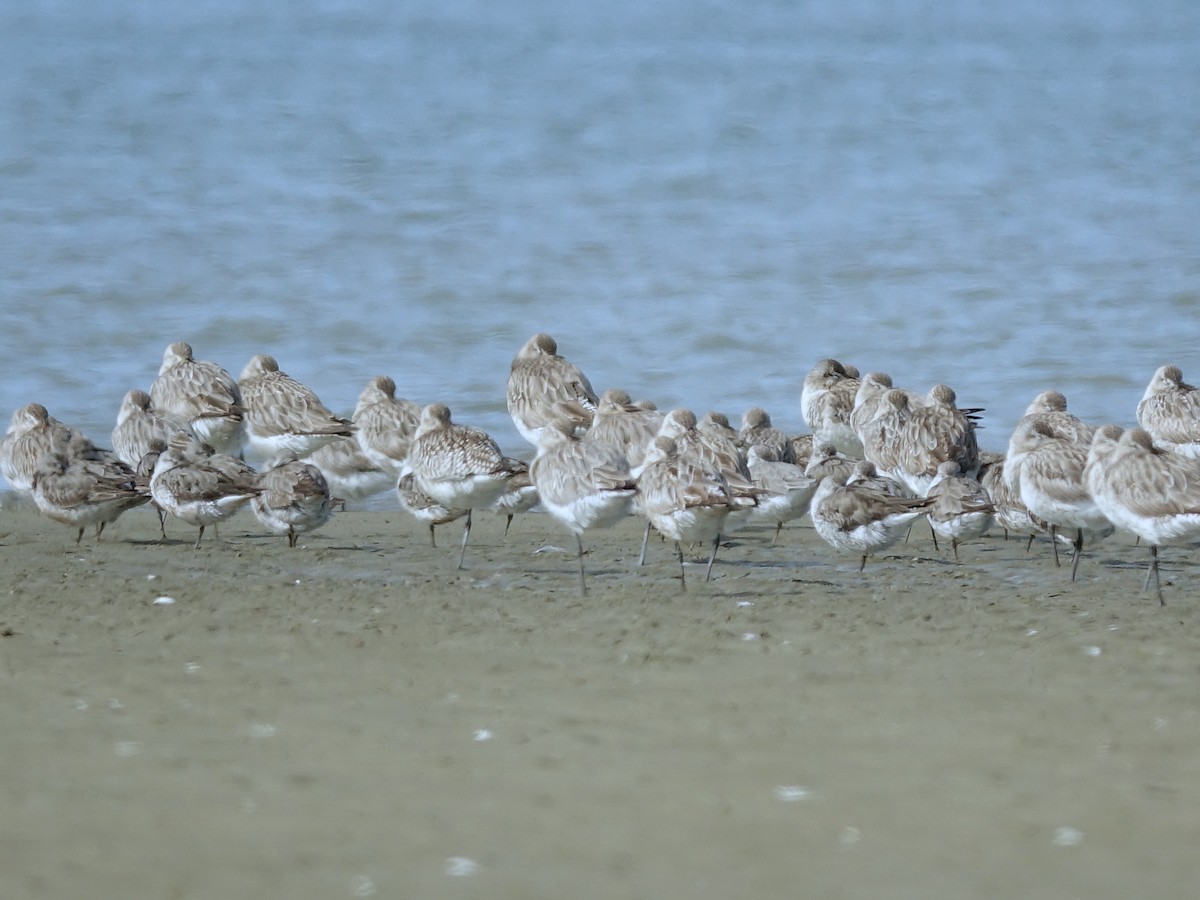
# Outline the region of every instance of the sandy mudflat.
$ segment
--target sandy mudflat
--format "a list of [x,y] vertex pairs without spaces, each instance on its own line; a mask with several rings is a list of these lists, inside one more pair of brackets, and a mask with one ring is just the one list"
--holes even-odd
[[503,540],[501,519],[480,516],[464,573],[453,570],[459,526],[448,526],[432,551],[422,526],[398,512],[346,512],[292,551],[243,513],[196,552],[191,530],[172,522],[173,542],[158,544],[153,512],[139,509],[116,523],[100,545],[12,505],[0,511],[3,605],[0,611],[0,897],[92,898],[621,898],[846,897],[932,898],[1195,897],[1200,873],[1200,570],[1180,551],[1166,552],[1167,608],[1138,593],[1144,551],[1113,538],[1085,558],[1075,586],[1041,548],[995,537],[963,548],[961,566],[934,552],[923,525],[897,554],[870,564],[863,575],[799,524],[772,547],[765,532],[740,534],[723,550],[710,585],[693,564],[689,593],[681,594],[671,551],[654,542],[647,567],[634,569],[640,533],[635,520],[590,541],[591,596],[579,598],[572,557],[538,548],[573,544],[546,516],[523,516]]

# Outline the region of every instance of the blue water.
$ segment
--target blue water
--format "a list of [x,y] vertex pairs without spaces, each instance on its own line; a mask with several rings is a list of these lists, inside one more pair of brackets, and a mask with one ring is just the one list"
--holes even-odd
[[103,442],[126,389],[150,385],[166,343],[183,338],[236,374],[253,353],[269,352],[334,408],[347,410],[372,374],[391,374],[406,397],[449,402],[457,418],[490,429],[509,450],[523,451],[502,400],[510,358],[533,331],[549,331],[599,388],[616,385],[666,406],[724,410],[733,418],[761,404],[787,429],[802,431],[797,399],[805,371],[830,354],[919,391],[941,381],[987,412],[983,444],[998,448],[1031,396],[1053,386],[1087,419],[1127,423],[1155,366],[1172,361],[1200,380],[1200,8],[1193,0],[934,2],[565,2],[464,0],[431,3],[208,0],[191,6],[119,0],[97,4],[28,0],[0,7],[0,416],[33,399]]

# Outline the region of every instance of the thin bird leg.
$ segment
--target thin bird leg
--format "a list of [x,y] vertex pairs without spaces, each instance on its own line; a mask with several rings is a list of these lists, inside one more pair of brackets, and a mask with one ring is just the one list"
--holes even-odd
[[436,549],[436,541],[435,532],[436,524],[430,523],[429,527],[431,542],[431,547]]
[[1061,564],[1059,557],[1057,542],[1057,530],[1055,525],[1050,525],[1050,537],[1054,554],[1055,566],[1060,568]]
[[644,564],[650,530],[650,523],[648,519],[645,526],[638,564],[639,567]]
[[288,546],[293,549],[297,546],[298,536],[294,529],[290,527],[287,535],[288,541]]
[[952,539],[952,545],[953,555],[956,562],[959,562],[958,545],[958,539]]
[[78,546],[81,542],[82,537],[85,530],[85,526],[81,526],[78,530],[76,542],[75,542]]
[[[1158,562],[1158,546],[1150,545],[1151,557],[1150,571],[1152,571],[1154,576],[1157,597],[1161,606],[1165,606],[1165,601],[1162,594]],[[1147,577],[1147,584],[1149,579],[1149,571]],[[1145,586],[1143,586],[1143,591],[1145,590]]]
[[933,528],[932,520],[929,520],[931,531],[931,535],[933,540],[934,546],[936,551],[940,552],[940,548],[936,531]]
[[467,545],[471,528],[472,520],[472,512],[468,511],[465,522],[458,564],[458,569],[464,569],[465,552]]
[[[205,531],[205,526],[200,524],[199,529],[199,533],[195,544],[194,549],[199,549],[202,538]],[[215,531],[215,525],[214,528]]]
[[577,556],[579,564],[580,586],[581,594],[586,597],[587,591],[585,580],[583,556],[583,550],[581,536],[576,533],[577,549]]
[[1031,533],[1028,538],[1025,551],[1028,555],[1028,551],[1029,552],[1036,535]]
[[772,545],[778,544],[777,543],[783,526],[783,522],[778,522],[776,530],[772,541]]
[[711,573],[720,542],[720,535],[718,534],[714,539],[711,554],[707,565],[705,581],[708,582],[710,579]]
[[680,568],[681,578],[681,592],[686,592],[686,579],[684,571],[684,562],[682,548],[680,542],[676,541],[676,546]]
[[864,570],[867,559],[867,554],[863,554],[861,559],[859,571],[860,573]]
[[504,532],[504,536],[506,537],[514,517],[514,513],[508,513]]
[[1081,528],[1077,530],[1077,537],[1073,544],[1074,549],[1072,562],[1071,581],[1074,582],[1075,580],[1083,543],[1083,532]]

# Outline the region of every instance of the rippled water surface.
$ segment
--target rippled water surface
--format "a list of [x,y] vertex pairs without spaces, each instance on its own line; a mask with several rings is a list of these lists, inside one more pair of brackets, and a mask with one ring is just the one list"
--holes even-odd
[[105,440],[125,390],[150,385],[166,343],[183,338],[236,374],[252,354],[268,351],[333,407],[347,410],[370,375],[390,373],[411,399],[448,401],[459,419],[484,426],[515,451],[522,448],[504,409],[503,389],[512,355],[533,331],[548,330],[600,388],[618,385],[660,403],[739,413],[761,403],[788,429],[802,430],[797,401],[804,371],[829,354],[922,391],[938,381],[954,385],[965,405],[988,407],[984,445],[1000,448],[1025,403],[1042,388],[1059,387],[1084,417],[1127,423],[1155,366],[1171,360],[1200,380],[1200,6],[1192,2],[932,3],[763,1],[564,4],[531,0],[396,4],[373,0],[216,0],[191,7],[122,0],[96,5],[34,0],[0,7],[0,345],[2,413],[32,400]]

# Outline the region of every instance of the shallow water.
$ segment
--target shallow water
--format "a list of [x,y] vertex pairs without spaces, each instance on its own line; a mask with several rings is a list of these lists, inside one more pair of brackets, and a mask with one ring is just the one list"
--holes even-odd
[[87,7],[44,0],[0,8],[0,312],[0,412],[36,399],[103,442],[126,389],[149,386],[166,343],[183,338],[236,374],[253,353],[270,352],[333,407],[347,410],[372,374],[391,373],[406,397],[449,402],[459,419],[486,427],[511,449],[522,449],[502,402],[509,361],[531,332],[548,330],[600,388],[617,385],[660,403],[738,414],[756,403],[799,432],[799,384],[816,359],[832,355],[921,391],[940,381],[953,385],[964,405],[987,407],[984,445],[999,449],[1024,405],[1041,389],[1059,388],[1084,418],[1127,424],[1153,368],[1170,360],[1200,378],[1200,264],[1195,223],[1200,187],[1200,6],[1185,2],[961,4],[819,3],[609,3],[591,10],[532,0],[503,4],[464,0],[429,7],[367,2],[215,2],[180,10],[129,0]]

